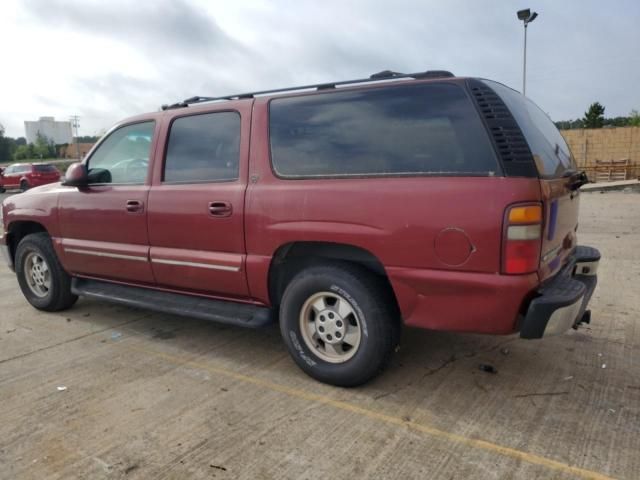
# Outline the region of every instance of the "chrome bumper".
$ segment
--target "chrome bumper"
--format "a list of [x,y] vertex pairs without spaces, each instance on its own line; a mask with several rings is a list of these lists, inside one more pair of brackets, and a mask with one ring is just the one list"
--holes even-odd
[[597,271],[600,258],[599,250],[590,247],[578,246],[574,255],[561,272],[540,287],[537,292],[537,296],[530,302],[520,327],[520,337],[532,339],[561,334],[583,321],[587,323],[591,317],[587,307],[597,283]]

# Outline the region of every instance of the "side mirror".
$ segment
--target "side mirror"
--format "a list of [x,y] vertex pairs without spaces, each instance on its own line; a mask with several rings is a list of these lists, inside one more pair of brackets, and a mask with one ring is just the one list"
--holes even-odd
[[61,185],[79,187],[86,186],[88,183],[88,174],[87,169],[85,164],[77,162],[70,165],[66,171],[64,180]]

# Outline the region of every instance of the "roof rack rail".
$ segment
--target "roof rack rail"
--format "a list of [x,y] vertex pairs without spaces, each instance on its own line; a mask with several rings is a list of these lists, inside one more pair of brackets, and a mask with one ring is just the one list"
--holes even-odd
[[331,83],[314,84],[292,87],[260,91],[216,97],[209,97],[195,96],[174,104],[161,106],[161,110],[166,110],[187,107],[193,104],[230,100],[236,100],[250,98],[263,95],[309,90],[318,90],[333,89],[339,86],[343,86],[364,83],[402,79],[449,78],[454,77],[454,74],[445,70],[432,70],[421,72],[407,74],[396,72],[389,70],[386,70],[372,74],[367,78],[342,81]]

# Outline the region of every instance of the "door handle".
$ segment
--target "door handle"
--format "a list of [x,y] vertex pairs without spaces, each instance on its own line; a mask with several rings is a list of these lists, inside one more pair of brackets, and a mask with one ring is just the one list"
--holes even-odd
[[126,203],[126,210],[131,213],[142,213],[144,210],[144,206],[143,202],[136,200],[128,200]]
[[232,207],[231,203],[224,201],[213,201],[208,204],[209,214],[216,217],[229,217],[232,213]]

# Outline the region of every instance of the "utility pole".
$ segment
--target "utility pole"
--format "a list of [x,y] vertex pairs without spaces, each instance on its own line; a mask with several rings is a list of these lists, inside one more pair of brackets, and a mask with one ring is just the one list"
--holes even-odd
[[79,117],[78,115],[74,115],[70,117],[70,119],[72,126],[75,130],[76,149],[77,155],[78,160],[80,160],[79,135],[78,137],[79,121]]
[[517,16],[519,20],[523,21],[524,27],[524,42],[523,65],[523,81],[522,94],[526,96],[526,68],[527,46],[527,30],[528,24],[535,20],[539,14],[536,12],[531,13],[530,9],[525,9],[517,12]]

